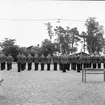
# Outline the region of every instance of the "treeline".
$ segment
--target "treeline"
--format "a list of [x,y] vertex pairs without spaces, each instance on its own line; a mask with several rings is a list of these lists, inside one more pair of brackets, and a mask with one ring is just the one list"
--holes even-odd
[[[104,35],[104,31],[103,26],[99,25],[99,22],[97,22],[95,17],[90,17],[86,19],[85,24],[87,30],[85,31],[87,32],[82,31],[84,32],[79,33],[79,31],[77,27],[70,28],[69,26],[65,28],[64,28],[61,26],[59,26],[53,27],[49,21],[47,24],[46,23],[49,39],[44,39],[44,40],[41,45],[42,46],[37,45],[37,46],[32,45],[34,46],[24,47],[20,47],[20,46],[15,44],[16,40],[14,39],[5,38],[0,44],[1,50],[5,55],[11,54],[13,57],[16,62],[16,57],[18,53],[22,53],[26,55],[27,56],[29,52],[33,57],[36,52],[39,56],[43,53],[46,57],[49,54],[54,55],[52,54],[59,52],[57,53],[66,54],[71,54],[77,51],[78,44],[79,42],[84,45],[83,46],[84,52],[85,52],[86,48],[90,54],[96,53],[95,52],[99,54],[100,52],[104,52],[105,47],[105,40],[103,36]],[[53,36],[56,36],[56,38],[53,42],[52,40]]]

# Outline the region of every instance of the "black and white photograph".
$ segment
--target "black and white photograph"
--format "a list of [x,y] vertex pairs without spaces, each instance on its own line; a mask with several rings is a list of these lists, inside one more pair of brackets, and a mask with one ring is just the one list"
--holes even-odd
[[105,8],[105,1],[77,0],[15,0],[0,0],[0,105],[105,105],[105,16],[104,12]]

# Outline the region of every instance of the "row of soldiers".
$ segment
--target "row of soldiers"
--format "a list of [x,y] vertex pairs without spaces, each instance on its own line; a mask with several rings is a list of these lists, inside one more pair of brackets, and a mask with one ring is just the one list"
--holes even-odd
[[7,70],[13,69],[12,68],[13,57],[12,57],[10,53],[8,56],[5,56],[2,52],[0,55],[0,60],[1,66],[0,66],[2,71],[3,70],[4,70],[6,66],[5,66],[7,63]]
[[[20,70],[24,70],[26,65],[26,61],[28,64],[28,70],[31,70],[32,64],[33,61],[35,65],[35,70],[38,70],[38,66],[40,62],[41,66],[41,70],[44,70],[44,65],[47,64],[47,70],[50,70],[50,66],[52,62],[54,66],[54,70],[55,70],[59,69],[57,68],[57,64],[59,64],[60,68],[60,70],[63,70],[61,71],[66,72],[66,70],[70,70],[70,63],[71,65],[71,69],[76,70],[77,68],[77,72],[79,72],[84,68],[91,68],[91,67],[93,63],[93,68],[97,68],[96,67],[98,63],[98,68],[101,68],[101,63],[104,63],[104,69],[105,67],[105,57],[99,56],[92,56],[84,55],[86,56],[80,55],[63,55],[59,56],[55,55],[51,57],[51,55],[46,56],[46,58],[43,54],[40,56],[39,57],[36,53],[34,57],[33,57],[29,54],[27,57],[27,58],[23,55],[21,55],[19,54],[17,58],[18,60],[17,59],[18,65],[18,70],[20,73]],[[24,57],[21,58],[21,56],[24,56]]]
[[[93,68],[97,68],[96,67],[98,63],[98,68],[101,68],[101,63],[103,63],[104,64],[104,68],[105,68],[105,57],[99,56],[94,56],[96,55],[91,56],[85,55],[86,56],[80,55],[63,55],[59,56],[55,55],[53,56],[49,55],[45,57],[43,54],[40,56],[39,57],[36,53],[34,57],[32,56],[30,55],[32,54],[28,54],[28,56],[23,55],[25,54],[20,54],[20,52],[17,56],[17,60],[18,72],[20,72],[25,69],[26,69],[26,62],[28,66],[28,70],[31,70],[32,68],[32,64],[34,61],[35,69],[36,70],[40,69],[38,68],[39,66],[37,65],[41,64],[41,70],[45,70],[44,69],[45,64],[47,64],[47,69],[49,72],[50,68],[50,66],[53,62],[54,67],[54,71],[55,70],[59,69],[57,68],[57,64],[59,64],[60,68],[60,70],[63,70],[61,71],[66,72],[66,70],[70,70],[70,63],[71,65],[71,69],[76,70],[77,68],[77,72],[79,72],[84,68],[91,68],[91,67],[93,63]],[[7,70],[13,69],[12,68],[13,57],[9,54],[7,57],[3,54],[0,54],[0,60],[1,66],[1,70],[5,69],[5,65],[7,61]]]

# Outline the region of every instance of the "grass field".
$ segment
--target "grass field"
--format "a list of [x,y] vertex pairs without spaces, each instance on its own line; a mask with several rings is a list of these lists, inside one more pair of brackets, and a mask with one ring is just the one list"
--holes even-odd
[[33,71],[28,71],[26,70],[19,73],[17,71],[17,65],[15,64],[13,64],[13,69],[10,71],[6,71],[8,70],[1,71],[4,79],[2,86],[0,88],[0,105],[105,105],[105,82],[103,82],[103,75],[99,74],[100,75],[96,75],[92,74],[87,76],[87,83],[83,83],[81,80],[81,73],[77,73],[76,71],[68,71],[65,73],[63,73],[59,70],[54,72],[52,67],[51,71],[44,70],[46,71],[40,71],[40,67],[38,71],[31,70]]

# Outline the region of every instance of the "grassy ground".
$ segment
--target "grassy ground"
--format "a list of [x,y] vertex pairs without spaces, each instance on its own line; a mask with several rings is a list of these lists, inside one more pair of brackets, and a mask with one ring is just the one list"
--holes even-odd
[[103,82],[103,75],[96,75],[92,74],[87,76],[87,83],[83,83],[81,80],[81,73],[77,73],[76,71],[68,71],[65,73],[60,72],[62,71],[53,71],[53,67],[51,71],[40,71],[40,67],[38,71],[31,70],[33,71],[28,71],[26,70],[19,73],[17,71],[17,67],[15,63],[13,66],[13,69],[10,71],[5,71],[7,70],[2,71],[2,73],[4,80],[0,90],[0,105],[105,105],[105,82]]

